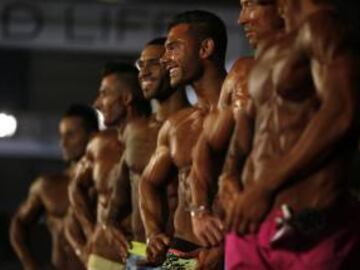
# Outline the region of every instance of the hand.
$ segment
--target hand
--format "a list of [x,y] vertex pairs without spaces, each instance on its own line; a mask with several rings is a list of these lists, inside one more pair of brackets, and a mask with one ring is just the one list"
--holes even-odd
[[219,245],[223,241],[224,235],[224,226],[221,220],[209,213],[199,213],[199,214],[192,216],[192,222],[193,230],[195,235],[204,247],[211,247]]
[[103,228],[106,232],[106,237],[108,238],[109,244],[115,247],[120,252],[120,256],[122,259],[122,263],[125,263],[128,256],[128,251],[130,248],[130,244],[129,242],[123,233],[118,229],[112,226],[107,226]]
[[92,243],[89,241],[82,249],[78,249],[75,251],[77,256],[78,256],[84,265],[86,266],[88,265],[88,261],[90,256],[92,252]]
[[255,187],[250,187],[237,197],[236,201],[232,208],[227,216],[227,222],[226,222],[228,230],[237,232],[239,234],[255,233],[258,229],[261,221],[263,220],[270,209],[272,205],[272,194],[266,190],[258,186],[253,186]]
[[198,256],[198,258],[197,265],[195,269],[198,270],[214,270],[223,269],[224,261],[224,248],[222,245],[217,247],[208,249],[202,249]]
[[170,239],[166,235],[162,233],[158,233],[148,238],[147,245],[147,250],[146,250],[148,262],[153,264],[156,265],[161,265],[165,259],[166,257],[166,253],[170,244]]

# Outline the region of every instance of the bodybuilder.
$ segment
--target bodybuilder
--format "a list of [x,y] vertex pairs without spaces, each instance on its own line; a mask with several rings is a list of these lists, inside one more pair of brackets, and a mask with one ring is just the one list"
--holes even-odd
[[[138,73],[135,67],[127,64],[114,63],[107,66],[103,74],[98,96],[94,104],[103,114],[105,123],[109,128],[99,134],[90,141],[78,172],[70,191],[71,202],[75,212],[85,232],[87,239],[87,247],[81,252],[87,252],[88,256],[80,255],[88,258],[86,263],[89,269],[108,269],[110,266],[120,270],[127,255],[128,246],[126,238],[129,233],[130,225],[126,217],[131,213],[130,186],[127,182],[121,183],[121,194],[119,198],[124,201],[122,209],[117,209],[118,216],[112,215],[110,209],[111,196],[120,173],[121,159],[124,147],[122,138],[126,124],[135,119],[149,116],[151,106],[144,99],[138,83]],[[96,211],[92,208],[89,199],[89,190],[94,187],[97,198]]]
[[77,258],[75,253],[66,240],[64,234],[64,221],[69,205],[68,194],[67,190],[73,176],[75,164],[81,157],[84,154],[86,146],[91,136],[98,131],[98,122],[96,113],[92,108],[81,105],[72,105],[66,112],[61,119],[59,127],[60,143],[62,150],[63,159],[70,164],[67,169],[60,173],[50,174],[41,176],[31,185],[29,195],[25,202],[22,204],[12,220],[11,229],[11,242],[25,270],[33,270],[40,269],[29,249],[28,243],[29,229],[37,223],[42,215],[45,216],[47,226],[51,234],[52,242],[52,264],[57,269],[84,269],[81,263]]
[[[245,110],[248,103],[249,96],[247,83],[249,74],[254,62],[253,58],[247,57],[245,58],[239,58],[235,63],[227,76],[222,87],[219,103],[217,109],[211,112],[205,121],[203,132],[198,141],[194,153],[194,162],[191,174],[191,187],[193,203],[192,219],[194,232],[200,241],[204,246],[214,246],[219,244],[223,240],[224,234],[224,224],[212,212],[216,208],[219,212],[219,205],[215,206],[211,210],[211,204],[217,191],[217,186],[218,178],[234,127],[235,123],[234,117],[240,113],[239,110]],[[241,10],[238,21],[244,28],[245,33],[250,43],[255,49],[267,40],[279,34],[283,29],[283,21],[278,14],[276,4],[273,0],[241,0]]]
[[[192,151],[198,137],[202,131],[204,118],[217,104],[221,86],[226,75],[224,63],[227,39],[225,27],[222,21],[216,16],[210,13],[202,11],[190,11],[177,15],[170,25],[167,37],[165,54],[163,58],[170,75],[170,81],[172,88],[181,85],[191,84],[198,98],[198,102],[194,107],[177,112],[166,121],[159,133],[157,148],[144,172],[140,187],[140,200],[142,215],[148,240],[147,253],[148,260],[157,263],[161,263],[169,246],[171,253],[180,257],[184,255],[189,256],[189,252],[196,254],[200,244],[192,232],[190,213],[190,191],[187,179],[192,163]],[[165,226],[161,210],[161,189],[174,179],[172,174],[178,174],[178,204],[175,214],[174,221],[175,237],[170,246],[170,239],[165,233]]]
[[[239,143],[232,145],[229,157],[237,168],[229,170],[228,177],[223,177],[222,181],[233,181],[235,197],[234,203],[228,202],[227,222],[230,232],[226,240],[226,269],[359,269],[359,206],[346,193],[348,165],[358,137],[358,88],[359,62],[351,34],[331,0],[327,1],[305,0],[281,0],[278,7],[284,19],[287,34],[273,44],[266,47],[260,52],[258,61],[251,74],[249,84],[249,92],[253,101],[248,111],[237,119],[237,124],[243,127],[242,135],[238,139],[251,142],[250,153],[243,147],[250,144]],[[241,183],[236,175],[236,171],[242,171]],[[251,127],[252,132],[244,132],[245,127]],[[247,155],[244,167],[242,162]]]
[[[160,62],[160,58],[164,54],[165,48],[165,38],[158,38],[148,43],[144,48],[139,59],[137,60],[136,65],[139,71],[139,81],[145,98],[153,101],[155,113],[150,118],[140,118],[127,123],[123,136],[123,140],[125,148],[123,155],[123,161],[121,171],[120,178],[124,178],[130,180],[131,189],[132,223],[131,221],[133,237],[132,240],[141,243],[132,243],[139,247],[142,243],[145,251],[145,233],[140,214],[138,200],[139,200],[138,191],[139,182],[141,175],[151,156],[155,150],[158,133],[160,128],[166,119],[172,114],[180,109],[189,106],[185,91],[182,87],[173,89],[170,85],[169,76],[164,64]],[[173,213],[176,206],[176,186],[173,185],[168,187],[168,202],[166,205],[170,204],[171,208]],[[120,194],[115,190],[113,198],[113,207],[115,211],[122,208],[117,202],[120,198],[122,185],[115,185],[120,190]],[[132,259],[136,259],[133,255],[128,261],[128,265]],[[173,215],[170,214],[169,220],[173,221]],[[145,254],[137,254],[142,256],[144,260]],[[119,179],[121,184],[124,179]],[[163,217],[166,221],[167,214]],[[165,213],[169,213],[167,208]]]

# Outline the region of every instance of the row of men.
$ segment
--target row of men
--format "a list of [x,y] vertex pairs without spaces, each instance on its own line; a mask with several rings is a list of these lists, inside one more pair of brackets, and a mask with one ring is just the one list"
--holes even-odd
[[[106,67],[94,106],[102,112],[108,129],[93,134],[97,128],[89,129],[81,115],[65,114],[59,126],[65,158],[74,161],[68,171],[60,176],[47,176],[34,183],[27,201],[21,206],[12,223],[12,242],[26,269],[38,269],[25,244],[24,229],[42,210],[47,213],[49,226],[53,234],[54,265],[59,269],[73,269],[76,260],[69,255],[61,256],[69,243],[73,252],[87,269],[141,269],[288,269],[360,269],[359,203],[347,194],[348,163],[356,149],[358,134],[358,45],[335,0],[241,0],[239,23],[243,25],[247,38],[256,51],[256,58],[239,58],[228,74],[224,67],[227,38],[225,26],[216,15],[203,11],[188,11],[175,16],[169,25],[166,39],[156,39],[145,46],[137,63],[138,73],[131,65],[113,64]],[[191,85],[198,97],[195,106],[188,105],[184,90],[185,85]],[[149,99],[156,100],[155,113],[150,112]]]

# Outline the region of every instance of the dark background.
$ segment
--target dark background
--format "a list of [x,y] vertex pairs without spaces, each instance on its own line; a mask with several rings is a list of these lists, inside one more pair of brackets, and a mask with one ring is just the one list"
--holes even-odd
[[[30,185],[40,173],[58,171],[64,168],[59,151],[57,129],[58,121],[63,111],[72,103],[92,103],[98,88],[100,71],[105,62],[116,60],[132,62],[138,57],[139,50],[93,49],[84,45],[72,48],[67,47],[59,48],[31,43],[22,43],[21,36],[16,36],[17,40],[12,44],[6,43],[9,29],[6,25],[6,19],[1,13],[0,30],[3,39],[0,43],[0,112],[11,113],[17,117],[19,126],[16,134],[10,138],[0,138],[0,270],[22,269],[10,246],[8,232],[11,217],[18,206],[26,197]],[[121,1],[111,0],[104,1],[86,0],[71,0],[67,1],[49,0],[8,1],[2,0],[0,3],[19,3],[23,6],[36,3],[58,3],[71,6],[79,4],[83,5],[94,4],[100,9],[110,6],[114,8],[143,3],[164,7],[175,7],[179,2],[171,0],[142,0]],[[35,255],[45,264],[50,260],[50,240],[44,224],[41,219],[38,225],[33,228],[31,234],[31,245]],[[221,8],[231,9],[237,13],[239,9],[238,1],[226,0],[219,1],[215,0],[181,0],[182,7],[189,5],[189,9],[210,5]],[[239,35],[236,39],[244,39],[241,30],[236,24],[236,16],[229,27],[235,27],[239,29]],[[246,43],[236,54],[249,54],[249,48]],[[16,22],[26,24],[27,16],[19,17]],[[38,30],[30,27],[29,33]],[[59,28],[66,22],[59,21]],[[91,28],[92,20],[86,22]],[[154,25],[158,22],[148,21]]]
[[[115,47],[107,48],[102,48],[100,43],[97,49],[86,45],[87,35],[73,37],[75,42],[82,41],[81,46],[50,46],[33,42],[22,42],[21,35],[16,36],[17,40],[8,43],[6,39],[9,30],[6,26],[6,16],[0,15],[0,80],[0,112],[12,113],[17,117],[19,126],[17,133],[13,137],[0,139],[0,270],[22,269],[9,244],[8,229],[11,217],[18,206],[26,197],[30,184],[40,173],[58,171],[64,168],[59,151],[57,129],[58,121],[63,111],[72,103],[84,103],[91,104],[96,94],[99,83],[99,72],[106,61],[120,60],[133,63],[139,54],[138,41],[119,49]],[[235,16],[227,18],[227,27],[233,31],[229,43],[238,44],[236,48],[232,48],[228,58],[228,67],[237,56],[249,55],[251,52],[240,27],[236,25],[236,15],[239,10],[239,1],[231,0],[125,0],[29,0],[16,1],[12,0],[0,0],[0,7],[3,2],[12,4],[19,3],[23,6],[36,3],[52,3],[73,6],[80,5],[95,4],[95,9],[128,7],[127,5],[154,5],[157,9],[172,8],[175,13],[179,4],[190,9],[201,8],[211,6],[212,10],[224,9]],[[45,265],[49,260],[50,248],[50,240],[43,221],[39,221],[38,225],[32,230],[31,237],[32,250]],[[119,30],[135,37],[142,26],[135,23],[130,23],[125,28]],[[20,14],[15,21],[20,24],[24,22],[24,27],[30,27],[29,33],[40,30],[27,25],[27,16]],[[158,22],[159,18],[150,18],[146,23],[151,24],[165,32],[163,22]],[[92,20],[90,15],[81,26],[86,30],[92,27],[96,22]],[[54,24],[60,27],[64,27],[65,21],[59,20]],[[358,179],[357,162],[353,168],[357,176],[352,179]],[[48,20],[52,20],[51,15]],[[106,26],[106,16],[104,20]]]

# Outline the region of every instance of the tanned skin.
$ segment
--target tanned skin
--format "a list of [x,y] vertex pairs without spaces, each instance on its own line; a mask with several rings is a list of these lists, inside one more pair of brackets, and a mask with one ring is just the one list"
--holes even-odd
[[[289,205],[295,213],[307,208],[320,210],[332,206],[345,191],[348,159],[354,150],[355,140],[351,133],[355,126],[357,116],[356,112],[359,103],[357,90],[358,59],[350,49],[351,39],[346,32],[344,25],[337,19],[331,7],[314,3],[310,0],[296,1],[283,0],[280,5],[286,25],[287,34],[271,46],[266,47],[260,52],[258,61],[251,74],[249,91],[253,102],[248,112],[238,119],[237,125],[253,128],[248,137],[251,142],[250,153],[244,162],[248,149],[241,148],[241,143],[236,143],[232,146],[229,158],[228,177],[222,177],[223,181],[233,180],[235,200],[230,206],[227,215],[228,230],[243,234],[256,231],[270,210],[278,208],[283,204]],[[242,171],[241,182],[237,173]]]
[[[183,84],[182,82],[188,80],[192,85],[198,97],[198,102],[194,107],[179,111],[165,122],[159,133],[156,150],[145,170],[140,185],[140,206],[148,240],[147,253],[147,259],[151,262],[158,264],[162,263],[171,239],[165,233],[165,226],[161,210],[161,189],[168,185],[170,181],[174,181],[172,175],[178,174],[178,205],[175,213],[174,222],[175,236],[194,243],[199,243],[192,230],[191,220],[189,210],[191,199],[188,177],[192,163],[192,153],[195,143],[203,128],[203,121],[211,109],[216,107],[222,83],[226,75],[225,69],[209,60],[210,56],[214,51],[213,43],[209,38],[202,47],[197,49],[196,38],[190,30],[190,24],[179,24],[170,29],[167,38],[164,60],[170,73],[171,85]],[[203,76],[196,77],[196,61],[200,61],[203,66]]]
[[[248,82],[248,77],[255,60],[251,57],[244,57],[237,60],[230,71],[223,84],[218,107],[209,115],[205,121],[203,132],[198,141],[194,153],[194,161],[191,176],[191,186],[193,205],[197,207],[205,206],[205,210],[192,217],[193,226],[194,232],[203,246],[207,247],[219,245],[222,241],[224,236],[224,225],[221,217],[216,217],[223,214],[221,208],[226,207],[227,199],[220,201],[214,201],[214,197],[217,192],[218,186],[218,178],[221,171],[235,124],[235,117],[245,111],[249,103]],[[276,5],[270,1],[256,1],[240,0],[241,10],[238,21],[244,28],[246,36],[253,47],[257,48],[258,44],[282,31],[283,22],[277,12]],[[223,186],[222,189],[227,188]]]
[[[70,197],[74,212],[82,227],[87,240],[87,244],[81,251],[81,255],[87,263],[88,255],[95,254],[116,262],[125,262],[129,246],[127,238],[130,236],[130,218],[125,218],[131,214],[131,196],[130,187],[129,182],[119,183],[118,179],[120,178],[124,145],[121,140],[124,128],[128,122],[135,118],[142,117],[142,115],[133,105],[134,98],[129,87],[135,87],[129,83],[127,76],[126,78],[119,74],[112,73],[103,77],[98,96],[94,104],[104,115],[105,124],[110,128],[101,132],[91,140],[87,148],[85,156],[81,160],[78,171],[74,184],[70,186]],[[122,186],[120,197],[118,197],[122,200],[121,207],[115,211],[119,215],[114,216],[111,207],[111,198],[117,184]],[[97,198],[96,211],[92,206],[89,194],[90,189],[94,189]]]
[[39,269],[39,266],[32,255],[29,249],[27,240],[30,227],[34,226],[42,215],[45,215],[46,223],[51,235],[52,241],[52,264],[57,269],[84,269],[65,237],[64,232],[64,221],[69,207],[68,188],[74,175],[76,161],[81,157],[85,150],[86,145],[90,137],[82,125],[80,117],[65,117],[61,120],[59,130],[64,159],[68,161],[72,162],[71,166],[61,173],[40,176],[31,186],[29,194],[27,199],[19,208],[12,221],[10,234],[11,238],[11,242],[17,254],[23,265],[24,269],[29,270]]
[[[139,59],[139,81],[145,98],[152,99],[155,103],[155,114],[150,117],[136,119],[128,123],[123,134],[123,141],[125,148],[123,155],[123,161],[119,181],[130,181],[131,190],[132,220],[131,220],[133,240],[142,242],[146,242],[145,232],[139,209],[139,182],[143,171],[155,150],[158,133],[165,120],[173,113],[185,107],[189,106],[184,89],[172,89],[170,86],[168,73],[164,65],[160,60],[165,51],[164,45],[151,44],[146,46],[143,50]],[[112,200],[114,210],[121,208],[119,202],[120,197],[119,192],[115,190]],[[170,202],[176,195],[176,190],[169,196]],[[117,184],[117,189],[122,190],[124,186]],[[169,192],[174,189],[176,187],[169,187]],[[169,219],[173,220],[171,214]],[[173,209],[170,213],[174,213]]]

